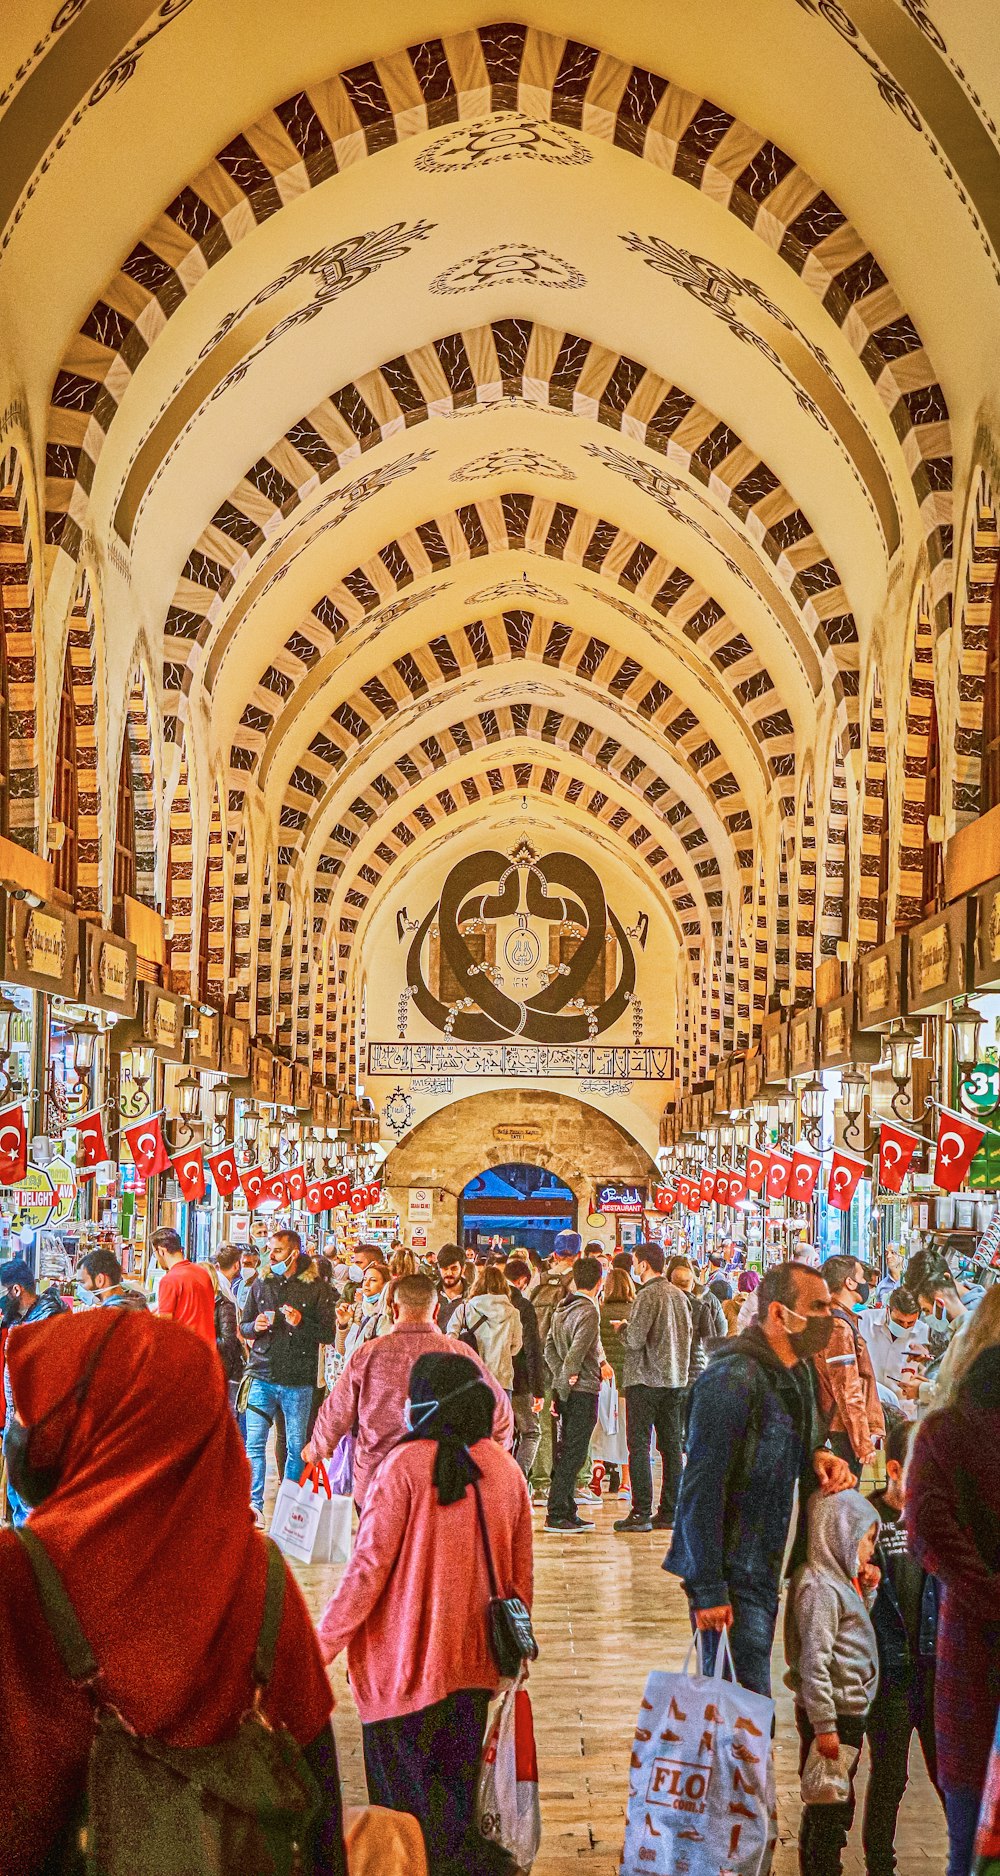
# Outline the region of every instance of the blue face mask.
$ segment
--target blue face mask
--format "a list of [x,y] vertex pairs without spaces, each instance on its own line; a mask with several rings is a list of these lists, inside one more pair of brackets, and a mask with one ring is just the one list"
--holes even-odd
[[287,1268],[287,1263],[281,1262],[272,1262],[271,1267],[271,1274],[276,1277],[281,1278],[286,1274]]
[[88,1289],[81,1283],[75,1283],[74,1288],[74,1297],[78,1304],[85,1309],[93,1306],[97,1300],[94,1292]]

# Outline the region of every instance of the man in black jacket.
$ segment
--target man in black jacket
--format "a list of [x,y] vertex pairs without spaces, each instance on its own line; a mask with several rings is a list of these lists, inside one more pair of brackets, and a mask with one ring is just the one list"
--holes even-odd
[[270,1239],[270,1276],[257,1278],[250,1287],[243,1307],[242,1332],[249,1349],[248,1367],[253,1377],[247,1402],[247,1448],[252,1474],[251,1500],[256,1520],[262,1525],[268,1435],[278,1407],[285,1417],[287,1448],[284,1476],[298,1481],[302,1468],[301,1452],[308,1439],[313,1406],[320,1344],[334,1342],[336,1326],[330,1286],[319,1283],[316,1266],[303,1255],[298,1232],[282,1229]]
[[516,1431],[514,1455],[525,1477],[529,1479],[541,1436],[540,1414],[544,1403],[545,1368],[537,1318],[533,1304],[525,1293],[532,1276],[530,1265],[526,1261],[513,1257],[506,1264],[505,1275],[513,1301],[521,1318],[522,1346],[514,1358],[512,1400]]

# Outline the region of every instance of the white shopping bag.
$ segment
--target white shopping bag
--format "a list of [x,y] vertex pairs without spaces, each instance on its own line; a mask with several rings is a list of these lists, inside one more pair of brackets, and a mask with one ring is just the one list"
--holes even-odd
[[[649,1676],[637,1724],[630,1769],[629,1800],[620,1876],[767,1876],[776,1834],[772,1742],[773,1702],[722,1677],[726,1662],[733,1672],[728,1637],[722,1636],[713,1677],[700,1673],[700,1650],[695,1638],[681,1674],[653,1671]],[[697,1650],[698,1672],[689,1671]]]
[[481,1835],[507,1852],[522,1871],[530,1870],[540,1847],[541,1827],[537,1766],[531,1705],[523,1669],[517,1680],[506,1689],[488,1724],[476,1800],[476,1821]]
[[598,1400],[598,1425],[603,1433],[613,1439],[617,1437],[619,1429],[619,1396],[616,1382],[614,1377],[601,1382]]
[[279,1487],[270,1534],[284,1554],[302,1563],[341,1563],[349,1561],[352,1545],[352,1499],[331,1494],[325,1468],[320,1464],[306,1467],[298,1484],[285,1478]]

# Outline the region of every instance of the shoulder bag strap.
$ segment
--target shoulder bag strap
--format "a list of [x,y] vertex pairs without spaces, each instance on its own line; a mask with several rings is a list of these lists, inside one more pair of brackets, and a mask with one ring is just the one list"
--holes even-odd
[[272,1541],[267,1539],[268,1561],[265,1599],[253,1670],[255,1686],[262,1690],[269,1685],[273,1671],[279,1633],[283,1616],[286,1587],[286,1572],[282,1553]]
[[76,1686],[91,1687],[99,1676],[100,1670],[57,1569],[37,1535],[26,1526],[17,1530],[16,1535],[27,1553],[33,1573],[41,1607],[66,1671]]
[[473,1480],[472,1485],[476,1503],[479,1526],[486,1558],[492,1598],[499,1600],[501,1596],[492,1553],[479,1486],[479,1480]]

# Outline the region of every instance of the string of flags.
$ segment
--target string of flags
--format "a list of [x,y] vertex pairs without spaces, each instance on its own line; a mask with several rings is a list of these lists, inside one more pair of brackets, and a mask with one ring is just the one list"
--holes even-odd
[[[303,1204],[310,1216],[347,1206],[356,1215],[378,1206],[383,1191],[379,1180],[354,1189],[347,1175],[310,1181],[305,1165],[267,1175],[260,1166],[240,1171],[232,1145],[207,1156],[201,1142],[170,1154],[159,1114],[121,1129],[139,1176],[148,1179],[160,1173],[173,1172],[184,1200],[196,1203],[204,1198],[207,1190],[206,1164],[218,1193],[228,1198],[241,1188],[251,1211],[266,1203]],[[26,1176],[28,1164],[27,1120],[23,1105],[18,1103],[0,1112],[0,1187],[16,1184]],[[110,1158],[102,1111],[96,1110],[73,1122],[77,1137],[76,1183],[86,1184]]]
[[[654,1209],[668,1215],[679,1205],[692,1214],[713,1201],[719,1208],[739,1205],[748,1194],[770,1199],[783,1197],[805,1205],[815,1196],[824,1156],[804,1142],[789,1152],[751,1147],[743,1169],[705,1168],[699,1178],[679,1177],[675,1184],[654,1187]],[[988,1134],[999,1131],[940,1106],[934,1147],[933,1184],[944,1192],[955,1192],[963,1186],[976,1153]],[[881,1120],[875,1167],[880,1188],[898,1194],[923,1136],[894,1121]],[[838,1147],[830,1155],[826,1178],[827,1203],[836,1210],[848,1211],[862,1178],[874,1176],[867,1158]]]

